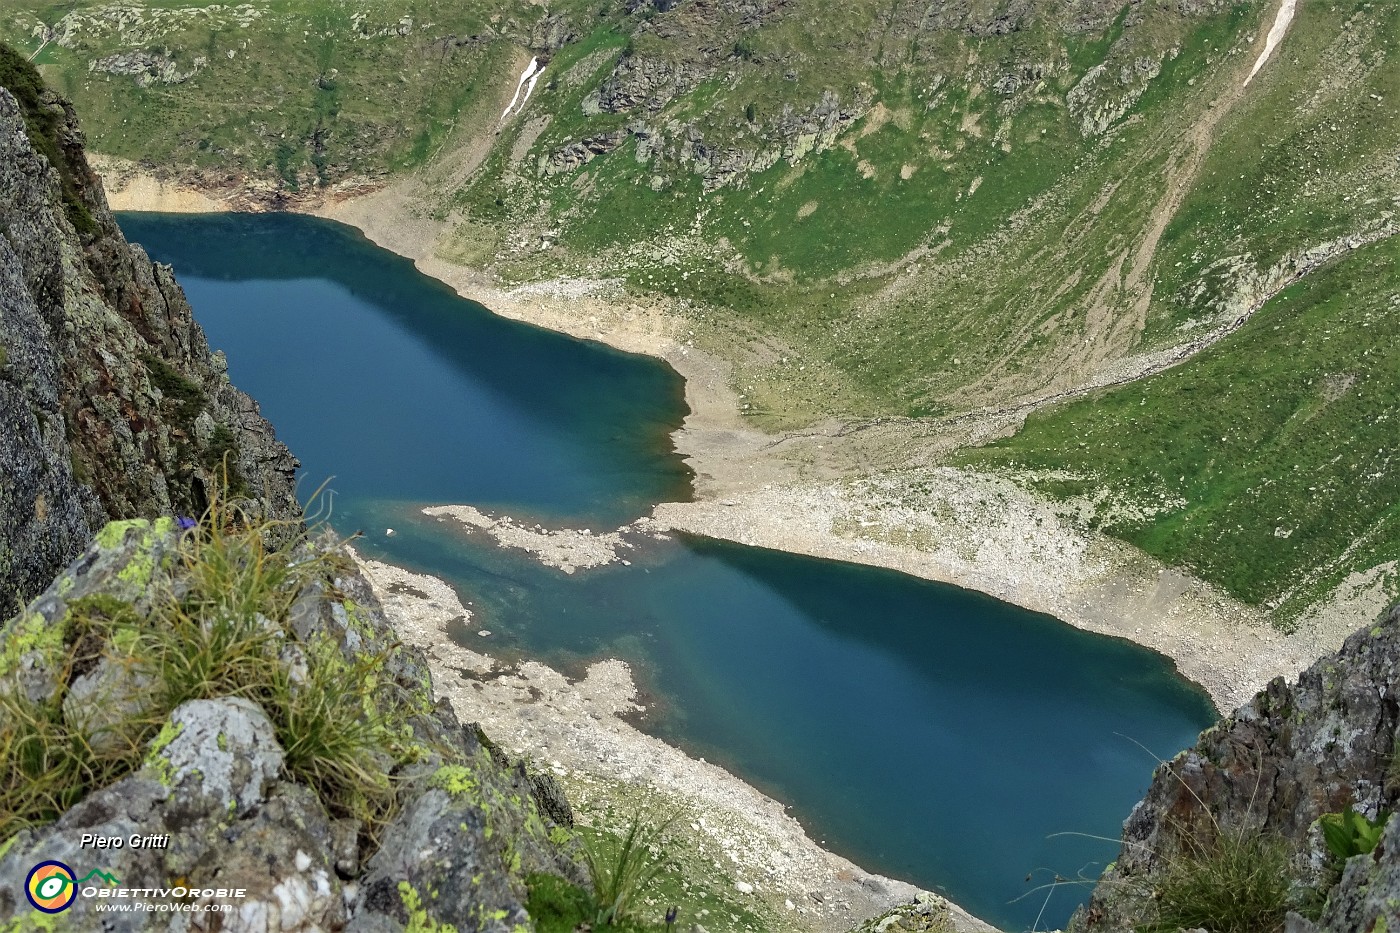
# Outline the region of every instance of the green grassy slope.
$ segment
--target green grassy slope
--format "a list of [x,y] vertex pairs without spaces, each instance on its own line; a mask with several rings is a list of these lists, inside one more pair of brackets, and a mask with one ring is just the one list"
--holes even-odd
[[1225,311],[1232,293],[1251,290],[1249,283],[1308,247],[1383,227],[1395,214],[1400,188],[1400,117],[1394,103],[1400,100],[1400,68],[1393,58],[1400,37],[1400,5],[1357,2],[1340,4],[1300,4],[1287,41],[1225,123],[1195,184],[1165,232],[1157,262],[1159,311],[1152,325],[1160,334],[1192,332]]
[[[425,209],[447,223],[435,253],[515,283],[566,275],[621,277],[634,292],[674,298],[695,343],[729,359],[751,421],[765,428],[791,428],[830,415],[939,418],[1029,402],[1116,372],[1136,355],[1202,340],[1258,306],[1339,241],[1388,235],[1400,208],[1400,5],[1363,0],[1301,4],[1286,40],[1247,90],[1241,87],[1277,8],[1276,0],[949,0],[939,3],[814,0],[559,0],[550,6],[480,0],[254,0],[234,8],[190,0],[14,0],[18,13],[0,25],[80,107],[93,148],[204,183],[232,178],[302,193],[341,181],[421,171],[431,180]],[[1260,319],[1328,320],[1331,339],[1254,322],[1200,359],[1148,383],[1147,402],[1127,388],[1032,421],[1025,434],[967,461],[1034,468],[1041,492],[1072,499],[1106,483],[1098,519],[1106,528],[1253,601],[1301,606],[1327,584],[1395,555],[1387,502],[1393,467],[1355,454],[1381,430],[1345,393],[1312,415],[1306,444],[1277,438],[1308,398],[1354,374],[1366,401],[1394,397],[1400,376],[1367,341],[1391,325],[1400,276],[1380,245],[1345,259],[1320,277],[1334,297],[1309,297],[1312,281],[1274,302]],[[498,111],[530,54],[547,63],[527,108],[502,123]],[[1234,372],[1277,387],[1269,405],[1230,382]],[[115,54],[155,62],[142,75],[111,73]]]
[[[412,4],[347,3],[336,0],[266,0],[242,5],[163,1],[122,5],[86,2],[11,4],[22,9],[0,21],[0,37],[35,58],[48,83],[77,104],[90,140],[101,153],[145,162],[168,173],[244,174],[292,190],[355,176],[375,176],[421,163],[439,149],[460,116],[470,115],[482,94],[496,91],[497,73],[518,55],[525,5],[416,0]],[[60,35],[44,44],[43,24]]]
[[1240,330],[1184,365],[1149,379],[1032,416],[1019,435],[962,455],[963,463],[1031,477],[1031,486],[1054,497],[1085,500],[1097,524],[1161,559],[1220,583],[1246,602],[1296,609],[1337,585],[1350,572],[1400,557],[1400,357],[1400,242],[1392,239],[1361,249],[1292,286],[1270,302]]
[[[1094,500],[1096,521],[1168,563],[1187,566],[1247,601],[1278,607],[1278,618],[1289,619],[1348,575],[1400,557],[1400,488],[1392,413],[1400,396],[1400,270],[1395,243],[1386,240],[1337,259],[1270,302],[1246,327],[1180,369],[1034,418],[1019,436],[965,456],[972,465],[1028,469],[1031,485],[1054,498]],[[1339,240],[1382,235],[1394,228],[1400,192],[1400,118],[1391,102],[1400,99],[1400,68],[1392,53],[1400,33],[1400,7],[1356,3],[1301,6],[1288,39],[1222,127],[1197,179],[1168,225],[1153,264],[1154,310],[1145,339],[1163,342],[1189,338],[1247,310],[1312,263],[1308,251]],[[1391,579],[1389,593],[1400,598],[1400,580]]]
[[[809,0],[784,17],[733,38],[716,25],[705,36],[726,50],[715,78],[659,107],[587,116],[584,103],[599,78],[573,81],[573,60],[564,56],[534,105],[551,119],[522,159],[508,157],[532,128],[522,122],[507,127],[494,157],[452,203],[479,226],[529,227],[554,233],[550,250],[504,249],[492,257],[499,272],[512,280],[596,269],[598,257],[637,287],[689,298],[722,313],[713,327],[720,341],[752,327],[806,365],[775,374],[764,364],[742,374],[741,382],[754,385],[754,414],[781,426],[812,418],[834,399],[844,411],[922,416],[948,413],[1082,378],[1097,365],[1140,345],[1142,323],[1111,326],[1132,314],[1120,282],[1125,253],[1151,221],[1179,142],[1227,82],[1238,80],[1245,39],[1257,26],[1262,4],[1233,4],[1210,15],[1186,17],[1163,5],[1149,6],[1126,28],[1129,10],[1099,17],[1085,33],[1066,33],[1066,4],[1048,4],[1013,34],[976,36],[961,28],[908,22],[909,8],[842,7]],[[569,141],[607,132],[638,118],[676,149],[692,134],[718,152],[783,154],[773,164],[706,191],[704,170],[682,156],[654,158],[632,139],[569,173],[541,174],[536,165]],[[826,93],[859,115],[829,148],[792,159],[784,114],[817,107]],[[696,57],[693,33],[678,24],[666,39],[592,38],[634,58],[682,67]],[[1103,106],[1117,114],[1107,135],[1084,134],[1083,122]],[[1091,86],[1088,105],[1070,105],[1078,88],[1095,68],[1116,76]],[[606,77],[613,60],[589,56],[581,60]]]

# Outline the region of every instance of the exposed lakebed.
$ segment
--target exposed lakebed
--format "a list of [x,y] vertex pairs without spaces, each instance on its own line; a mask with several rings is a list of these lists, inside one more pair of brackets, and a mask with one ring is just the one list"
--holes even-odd
[[1027,893],[1059,876],[1094,878],[1117,846],[1087,836],[1113,836],[1150,779],[1153,752],[1169,756],[1215,718],[1206,695],[1178,678],[1167,659],[1127,642],[1096,636],[979,594],[883,570],[824,561],[701,538],[630,536],[618,562],[565,573],[483,534],[421,514],[426,505],[463,504],[528,525],[609,532],[647,513],[654,503],[689,496],[691,479],[668,439],[686,413],[681,379],[663,364],[499,318],[340,225],[295,215],[178,217],[130,213],[120,218],[128,236],[174,267],[211,342],[228,354],[231,378],[254,397],[302,462],[305,493],[332,476],[332,521],[341,532],[364,530],[361,553],[450,581],[475,615],[460,635],[470,648],[542,660],[568,672],[600,656],[627,659],[652,702],[643,729],[723,765],[791,806],[815,838],[868,869],[936,889],[990,922],[1009,929],[1061,926],[1088,886],[1059,887],[1042,915],[1045,893]]

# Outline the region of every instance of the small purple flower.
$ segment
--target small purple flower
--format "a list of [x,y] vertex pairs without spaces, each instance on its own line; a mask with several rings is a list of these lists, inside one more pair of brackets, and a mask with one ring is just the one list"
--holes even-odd
[[176,524],[181,531],[187,531],[196,527],[197,523],[194,519],[183,516],[176,517]]

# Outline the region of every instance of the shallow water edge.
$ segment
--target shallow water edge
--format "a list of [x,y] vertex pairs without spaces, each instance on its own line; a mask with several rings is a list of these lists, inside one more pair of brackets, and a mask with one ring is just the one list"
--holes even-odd
[[[839,933],[895,904],[908,902],[920,891],[916,886],[868,872],[818,845],[783,805],[718,765],[693,756],[638,729],[630,721],[643,707],[631,669],[624,661],[604,660],[589,664],[580,677],[568,678],[538,661],[506,661],[457,644],[448,631],[472,615],[444,581],[355,554],[405,643],[421,648],[428,657],[438,695],[447,698],[464,719],[479,722],[489,735],[509,736],[508,752],[529,756],[564,783],[574,804],[593,809],[622,805],[645,783],[663,793],[666,807],[683,807],[687,814],[679,829],[683,848],[697,854],[707,851],[724,853],[738,893],[762,906],[777,928]],[[949,916],[959,933],[987,933],[995,929],[948,901]]]

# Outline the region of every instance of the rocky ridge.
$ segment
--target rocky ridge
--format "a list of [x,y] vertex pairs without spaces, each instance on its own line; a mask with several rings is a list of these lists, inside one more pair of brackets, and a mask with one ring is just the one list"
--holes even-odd
[[[138,725],[153,696],[162,696],[162,674],[129,647],[149,625],[160,625],[171,600],[188,604],[199,589],[202,531],[181,532],[167,520],[114,522],[25,612],[0,629],[0,704],[8,715],[21,695],[60,714],[68,735],[92,747],[142,738],[138,764],[123,778],[84,795],[54,822],[23,828],[0,845],[0,924],[12,929],[39,928],[45,918],[24,902],[26,874],[39,861],[55,859],[85,873],[98,864],[125,889],[149,889],[170,930],[199,929],[209,904],[232,904],[221,916],[223,930],[352,930],[453,929],[513,933],[530,928],[525,875],[539,871],[581,883],[584,874],[570,854],[571,809],[553,779],[507,761],[474,725],[461,724],[447,703],[434,703],[431,677],[420,652],[402,647],[366,580],[331,539],[281,552],[300,570],[279,614],[228,620],[261,645],[258,663],[284,670],[294,705],[265,692],[208,690],[175,706],[155,729]],[[383,825],[376,825],[355,802],[301,764],[310,719],[287,719],[299,696],[319,710],[347,702],[350,716],[370,715],[386,734],[356,754],[356,766],[381,775],[395,798]],[[66,929],[138,930],[150,928],[148,912],[99,912],[89,897],[80,897],[63,916]],[[164,848],[121,847],[95,852],[84,837],[130,838],[134,834],[169,838]],[[16,739],[14,719],[0,715],[0,745]],[[336,697],[334,683],[358,679],[351,695]],[[196,622],[206,631],[218,630],[218,617],[203,614]],[[220,889],[244,889],[237,899],[211,894]]]
[[202,514],[228,460],[229,483],[249,507],[272,518],[298,515],[293,485],[297,461],[277,439],[254,401],[229,383],[225,359],[210,348],[169,268],[152,262],[139,247],[126,242],[107,207],[103,189],[86,162],[82,136],[70,106],[42,88],[36,73],[13,52],[0,46],[0,304],[0,609],[9,610],[39,592],[110,517]]
[[1381,620],[1354,633],[1336,654],[1322,658],[1291,684],[1277,677],[1250,702],[1201,735],[1199,743],[1159,767],[1147,795],[1125,822],[1119,859],[1104,872],[1088,905],[1076,917],[1070,928],[1083,932],[1131,930],[1157,918],[1164,882],[1174,870],[1248,839],[1261,838],[1281,848],[1289,887],[1287,929],[1292,933],[1380,931],[1400,924],[1400,822],[1391,820],[1379,845],[1344,861],[1328,844],[1319,820],[1326,815],[1353,811],[1372,822],[1387,818],[1400,802],[1400,730],[1400,606]]

